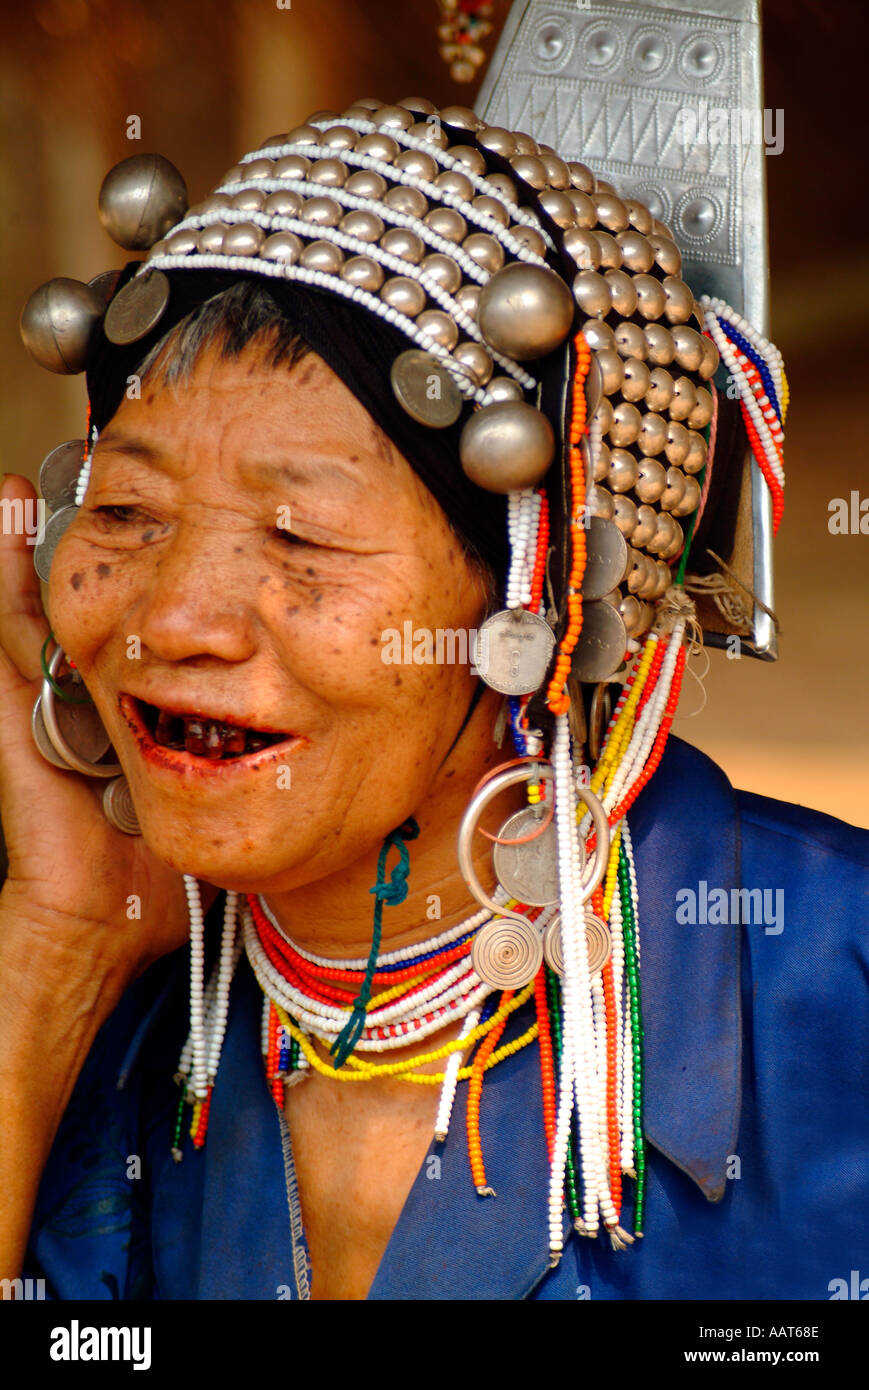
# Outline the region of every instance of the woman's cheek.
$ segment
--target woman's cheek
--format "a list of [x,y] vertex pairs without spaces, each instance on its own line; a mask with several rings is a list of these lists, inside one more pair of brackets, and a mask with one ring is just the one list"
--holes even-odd
[[123,573],[124,567],[111,552],[98,552],[71,537],[64,537],[59,544],[52,563],[49,587],[49,608],[53,634],[62,647],[84,672],[98,650],[117,627],[131,589],[131,576]]

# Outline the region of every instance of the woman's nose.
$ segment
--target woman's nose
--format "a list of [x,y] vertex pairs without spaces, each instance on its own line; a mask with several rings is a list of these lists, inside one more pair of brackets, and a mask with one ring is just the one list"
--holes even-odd
[[214,528],[192,522],[183,522],[165,544],[133,615],[141,642],[156,655],[168,661],[179,661],[205,655],[235,662],[247,659],[255,649],[256,611],[245,578],[244,560],[238,553],[239,533],[230,527]]

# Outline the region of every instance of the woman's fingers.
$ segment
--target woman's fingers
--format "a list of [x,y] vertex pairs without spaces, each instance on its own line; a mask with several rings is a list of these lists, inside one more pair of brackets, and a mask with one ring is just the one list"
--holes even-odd
[[33,563],[37,504],[37,495],[31,483],[24,477],[8,473],[0,484],[0,621],[0,698],[18,684],[16,676],[30,682],[38,681],[42,675],[40,652],[50,629],[42,604],[39,582]]

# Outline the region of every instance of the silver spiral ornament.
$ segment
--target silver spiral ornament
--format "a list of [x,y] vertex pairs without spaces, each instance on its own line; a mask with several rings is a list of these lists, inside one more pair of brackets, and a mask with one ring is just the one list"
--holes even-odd
[[104,789],[102,800],[104,813],[108,821],[118,830],[127,835],[140,835],[141,831],[126,776],[120,776],[107,783]]
[[543,946],[540,934],[531,923],[518,918],[495,918],[481,927],[475,938],[471,956],[473,968],[483,982],[497,989],[512,990],[522,988],[534,978],[543,960]]
[[[609,927],[603,920],[590,910],[585,911],[585,925],[589,970],[592,975],[602,969],[610,958],[612,946],[612,939]],[[564,967],[560,913],[556,913],[543,933],[543,951],[546,962],[552,970],[563,977]]]

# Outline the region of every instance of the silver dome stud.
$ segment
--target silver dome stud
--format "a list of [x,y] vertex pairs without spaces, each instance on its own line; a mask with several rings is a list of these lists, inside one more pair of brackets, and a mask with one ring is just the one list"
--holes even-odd
[[63,277],[57,277],[40,286],[29,298],[20,316],[20,333],[25,347],[38,364],[53,372],[67,375],[76,374],[84,370],[89,349],[104,313],[104,302],[97,290],[79,281]]
[[460,457],[463,470],[472,482],[488,491],[502,493],[533,486],[544,476],[554,457],[555,439],[551,424],[545,415],[527,403],[506,401],[487,406],[474,413],[464,427],[460,441]]
[[100,221],[106,231],[116,243],[128,250],[147,250],[163,237],[185,214],[188,204],[187,190],[182,176],[171,162],[159,154],[141,154],[125,159],[111,169],[103,181],[99,194],[98,205]]
[[571,328],[574,316],[574,301],[564,281],[554,271],[515,261],[495,273],[482,289],[479,303],[478,322],[486,342],[493,348],[516,361],[524,361],[543,357],[563,343]]

